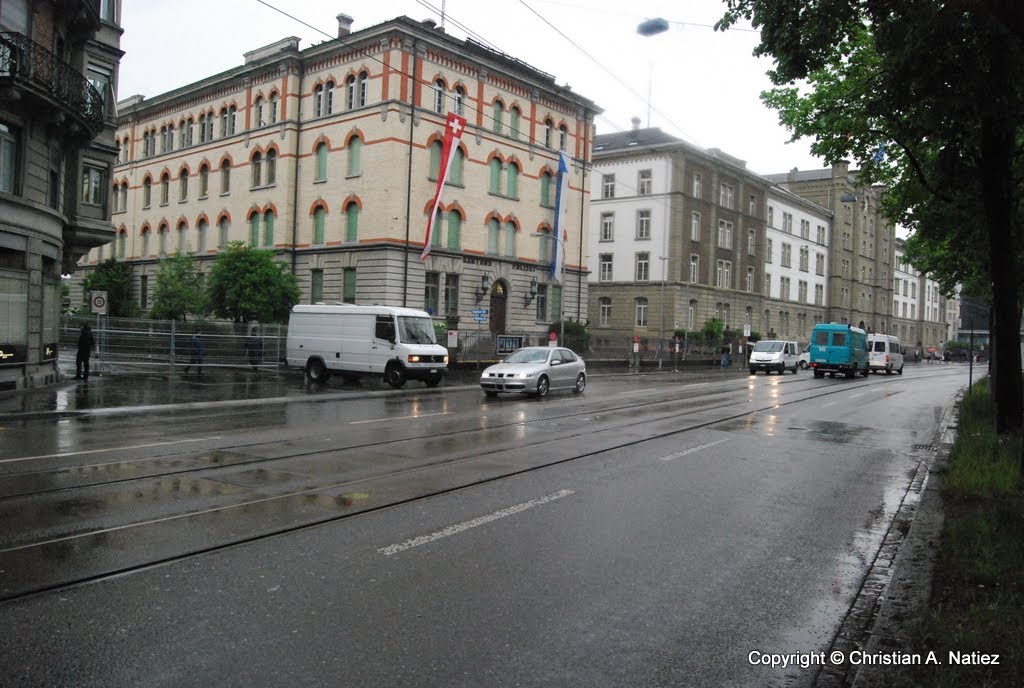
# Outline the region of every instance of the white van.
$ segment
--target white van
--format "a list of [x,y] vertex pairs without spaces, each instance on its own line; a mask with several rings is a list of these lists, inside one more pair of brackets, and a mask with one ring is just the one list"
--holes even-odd
[[430,315],[424,311],[400,307],[314,304],[293,306],[289,320],[286,348],[286,364],[291,367],[302,367],[312,380],[323,381],[336,371],[346,379],[354,379],[371,374],[382,375],[387,383],[396,388],[402,387],[408,379],[421,380],[431,387],[436,386],[447,372],[448,351],[437,343]]
[[894,372],[903,375],[904,359],[900,342],[897,336],[881,334],[868,334],[867,342],[869,357],[869,370],[876,373],[884,370],[889,376]]
[[798,373],[799,363],[799,348],[796,342],[776,340],[762,340],[757,342],[752,346],[748,366],[750,374],[755,374],[759,370],[764,370],[767,375],[774,370],[783,373],[788,369],[794,373]]

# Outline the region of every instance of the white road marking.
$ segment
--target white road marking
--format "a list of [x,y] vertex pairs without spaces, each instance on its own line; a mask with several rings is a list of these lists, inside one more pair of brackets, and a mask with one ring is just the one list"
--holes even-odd
[[417,537],[404,542],[377,549],[379,553],[388,556],[447,537],[451,536],[484,524],[519,513],[528,509],[574,494],[573,490],[561,490],[561,491],[516,505],[448,527],[430,534]]
[[659,457],[659,460],[666,462],[674,460],[682,457],[723,443],[728,441],[728,438],[724,438],[703,444],[663,457]]
[[352,421],[348,424],[360,424],[382,422],[399,420],[423,418],[427,417],[444,415],[448,415],[453,412],[447,411],[443,412],[426,414],[418,414],[401,417],[391,417],[358,421]]
[[110,447],[106,448],[71,452],[4,459],[0,459],[0,463],[9,463],[32,460],[52,458],[60,458],[78,455],[146,448],[170,445],[180,443],[197,442],[220,439],[221,436],[208,437],[176,440],[128,446]]
[[856,398],[864,395],[866,393],[864,392],[859,392],[861,393],[857,393],[849,395],[849,398]]

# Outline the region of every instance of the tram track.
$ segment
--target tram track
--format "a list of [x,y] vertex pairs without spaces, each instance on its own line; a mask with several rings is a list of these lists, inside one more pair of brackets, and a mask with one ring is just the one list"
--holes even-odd
[[[759,413],[835,395],[880,383],[860,379],[825,388],[801,376],[784,382],[808,382],[812,385],[797,392],[795,399],[768,401],[735,413],[717,414],[711,419],[693,418],[699,414],[735,407],[736,385],[719,383],[686,398],[662,399],[667,390],[651,389],[652,399],[645,401],[644,425],[652,427],[667,420],[682,421],[689,418],[692,422],[618,442],[612,441],[594,450],[563,455],[531,456],[539,445],[551,445],[552,439],[546,436],[511,447],[504,445],[407,466],[398,469],[277,494],[135,523],[123,523],[109,528],[0,548],[0,569],[7,569],[5,561],[36,549],[87,549],[86,541],[136,530],[164,530],[187,519],[192,523],[230,514],[232,510],[244,511],[275,501],[303,499],[348,490],[359,490],[372,482],[395,480],[449,469],[513,452],[528,459],[498,470],[396,499],[351,505],[334,513],[307,516],[297,522],[279,523],[258,532],[228,538],[119,565],[14,589],[0,589],[0,605],[44,593],[94,582],[339,521],[358,515],[398,506],[613,451],[627,450],[727,421],[734,421]],[[636,407],[638,400],[632,395],[627,403],[615,403],[582,410],[437,433],[420,432],[410,436],[275,457],[261,457],[235,464],[180,469],[146,476],[137,476],[7,496],[0,500],[0,505],[11,499],[106,486],[124,487],[134,482],[250,466],[345,452],[357,452],[400,444],[461,438],[477,433],[555,423],[563,426],[573,418],[582,421],[580,430],[558,436],[567,447],[573,439],[620,432],[623,427],[634,427],[627,413]],[[233,445],[232,450],[278,445],[292,441],[286,440]],[[594,430],[595,416],[618,420],[617,424]],[[158,458],[180,458],[191,453],[179,453]],[[656,415],[650,415],[651,407],[663,407]],[[39,475],[31,472],[6,476]],[[716,397],[731,397],[710,403]]]

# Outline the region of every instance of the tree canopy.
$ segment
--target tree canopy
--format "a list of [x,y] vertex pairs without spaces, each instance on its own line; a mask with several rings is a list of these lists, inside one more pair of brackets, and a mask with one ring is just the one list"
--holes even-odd
[[294,275],[285,264],[275,261],[273,251],[257,249],[246,246],[242,241],[231,242],[218,256],[209,274],[206,284],[210,308],[217,316],[237,322],[247,322],[255,320],[262,322],[286,322],[292,305],[298,303],[300,292]]
[[138,315],[138,307],[131,297],[132,269],[127,263],[119,262],[116,258],[112,257],[98,264],[96,269],[88,273],[82,281],[83,291],[87,294],[92,291],[107,291],[108,315],[112,317],[134,317]]
[[190,255],[177,253],[160,261],[156,277],[157,281],[153,296],[153,306],[151,310],[151,318],[162,319],[185,320],[188,314],[203,316],[207,311],[205,294],[202,281],[197,269],[196,260]]
[[1020,430],[1022,422],[1022,391],[1019,331],[1024,274],[1021,192],[1024,187],[1024,127],[1024,3],[1007,0],[832,0],[824,3],[799,0],[724,0],[727,10],[717,27],[724,30],[743,17],[761,30],[761,41],[754,54],[772,56],[776,67],[768,73],[776,87],[761,96],[797,138],[812,137],[812,151],[830,163],[846,159],[859,163],[858,184],[884,184],[883,210],[888,219],[911,230],[906,254],[915,267],[930,274],[948,296],[956,285],[990,299],[994,334],[994,400],[999,431]]

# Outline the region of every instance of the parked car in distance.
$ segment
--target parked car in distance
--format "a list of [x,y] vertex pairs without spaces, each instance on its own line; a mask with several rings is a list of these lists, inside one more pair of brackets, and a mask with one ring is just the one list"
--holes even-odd
[[776,340],[762,340],[755,343],[752,348],[748,364],[750,374],[755,374],[759,370],[764,370],[766,374],[776,371],[782,374],[788,369],[795,374],[798,370],[798,346],[796,342]]
[[546,396],[550,390],[571,389],[575,393],[582,393],[586,386],[586,370],[584,360],[568,348],[535,346],[520,348],[502,361],[485,369],[481,374],[480,385],[488,397],[493,397],[502,392],[530,394],[540,397]]

